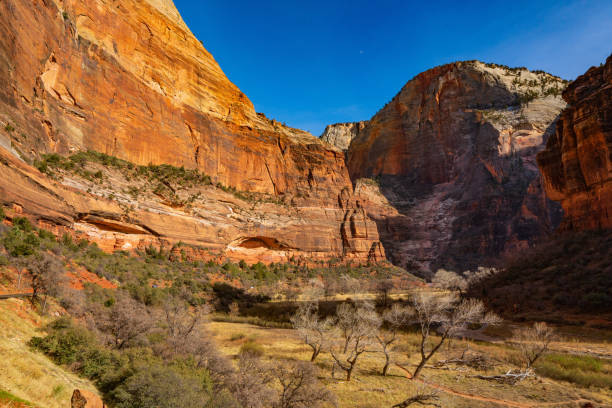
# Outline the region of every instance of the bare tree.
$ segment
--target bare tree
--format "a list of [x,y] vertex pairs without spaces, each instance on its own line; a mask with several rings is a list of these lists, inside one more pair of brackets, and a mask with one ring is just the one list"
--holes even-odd
[[230,360],[219,352],[218,348],[206,327],[208,308],[201,306],[190,308],[181,297],[175,297],[167,300],[163,306],[161,314],[158,318],[162,323],[162,330],[166,337],[165,342],[156,343],[153,348],[162,358],[171,359],[177,356],[187,356],[193,360],[197,367],[204,368],[208,370],[213,380],[214,395],[221,398],[227,390],[232,390],[236,379],[240,377],[234,368]]
[[282,291],[283,294],[285,299],[289,301],[295,301],[300,293],[299,289],[292,286],[285,287]]
[[324,293],[326,298],[329,298],[334,296],[339,292],[340,288],[340,287],[339,283],[337,279],[333,277],[328,277],[324,280],[323,285]]
[[229,305],[229,314],[230,316],[235,317],[239,316],[240,312],[240,308],[238,304],[239,303],[233,302]]
[[[416,321],[420,327],[421,335],[419,350],[421,359],[412,375],[413,379],[417,377],[425,365],[440,348],[445,341],[471,323],[493,324],[499,320],[496,316],[490,313],[485,314],[485,308],[481,301],[473,299],[458,301],[456,294],[439,296],[433,293],[419,292],[413,296],[412,300]],[[439,339],[434,340],[431,346],[428,345],[432,335],[432,331],[436,325],[440,327]]]
[[132,345],[141,337],[152,329],[153,325],[153,321],[146,307],[133,299],[126,295],[120,295],[118,299],[108,310],[104,310],[103,314],[96,319],[96,327],[111,337],[110,342],[115,348],[120,349]]
[[214,386],[218,392],[224,387],[230,388],[236,374],[231,362],[219,352],[215,343],[205,326],[208,309],[202,306],[191,308],[180,298],[171,298],[166,301],[160,318],[163,322],[166,336],[166,342],[156,345],[155,349],[162,356],[169,359],[179,355],[187,355],[194,359],[197,366],[208,370],[214,380]]
[[164,322],[167,333],[166,343],[170,346],[168,351],[172,354],[178,353],[179,354],[189,353],[194,343],[193,339],[203,334],[204,330],[203,325],[205,322],[205,318],[208,312],[207,308],[201,306],[190,309],[182,299],[175,298],[171,298],[164,304],[163,311]]
[[31,277],[32,293],[32,302],[37,301],[42,295],[43,299],[41,309],[41,313],[45,313],[48,295],[55,296],[59,294],[62,286],[66,281],[64,265],[58,258],[46,252],[42,252],[24,260],[27,270]]
[[409,319],[412,314],[412,310],[396,303],[389,309],[384,312],[382,316],[383,321],[387,326],[387,330],[382,330],[375,336],[385,357],[385,362],[381,375],[386,376],[392,361],[392,348],[397,339],[398,329],[408,323]]
[[550,344],[554,339],[555,336],[554,329],[543,322],[537,322],[531,327],[524,327],[514,330],[512,339],[519,349],[523,365],[524,371],[528,371],[539,358],[548,351]]
[[303,302],[299,304],[297,312],[291,319],[293,326],[298,332],[303,341],[312,348],[311,362],[317,358],[321,351],[325,349],[330,341],[331,334],[332,318],[321,319],[318,314],[318,305],[314,302]]
[[482,282],[488,278],[498,273],[499,271],[498,269],[490,267],[484,267],[480,266],[474,271],[465,271],[463,274],[465,277],[469,286],[471,287],[478,284]]
[[275,397],[274,391],[270,386],[273,378],[268,367],[263,364],[258,356],[249,352],[244,352],[239,354],[238,369],[228,385],[231,392],[235,399],[239,402],[241,407],[246,408],[263,408],[270,407],[274,403]]
[[26,269],[19,266],[15,269],[17,269],[18,276],[17,289],[18,291],[21,287],[21,283],[23,274],[26,272]]
[[372,305],[368,303],[364,303],[360,306],[356,306],[349,303],[340,304],[336,310],[335,327],[340,339],[331,347],[330,352],[337,366],[341,369],[346,372],[346,380],[350,381],[352,373],[357,363],[358,359],[375,341],[381,323],[381,319],[374,309]]
[[280,390],[277,402],[274,404],[274,408],[317,408],[326,403],[330,403],[335,405],[335,397],[332,392],[327,389],[318,382],[316,368],[312,363],[306,362],[286,362],[276,365],[272,372],[274,377],[280,386]]
[[401,402],[392,406],[392,408],[406,408],[414,404],[426,406],[432,406],[440,408],[443,407],[436,402],[440,399],[438,395],[439,391],[435,389],[432,391],[427,391],[427,383],[424,382],[416,391],[413,395]]
[[390,298],[389,296],[394,287],[393,281],[390,279],[382,279],[377,282],[376,289],[378,294],[377,299],[379,305],[386,308],[389,304]]
[[344,273],[340,278],[340,282],[341,290],[344,294],[353,294],[359,292],[361,284],[358,279],[352,277]]
[[439,269],[435,274],[432,280],[432,284],[436,287],[452,291],[456,291],[462,294],[467,290],[468,284],[467,280],[462,276],[454,272],[443,269]]

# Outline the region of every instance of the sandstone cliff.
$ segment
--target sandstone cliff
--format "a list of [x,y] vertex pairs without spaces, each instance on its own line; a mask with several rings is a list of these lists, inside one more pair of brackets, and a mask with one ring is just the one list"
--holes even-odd
[[546,192],[551,199],[560,201],[564,210],[563,230],[581,230],[601,228],[612,228],[612,55],[603,66],[592,68],[569,85],[562,96],[569,105],[561,114],[554,134],[549,138],[545,150],[538,154],[538,163],[542,172]]
[[357,122],[339,123],[326,126],[324,131],[320,138],[322,140],[344,151],[348,149],[352,140],[357,137],[367,124],[367,121],[361,121]]
[[21,0],[11,0],[1,3],[0,76],[2,112],[19,130],[11,140],[25,156],[33,156],[39,151],[69,152],[84,149],[100,151],[140,164],[161,163],[197,168],[221,182],[244,190],[280,193],[304,186],[311,170],[314,178],[325,177],[331,189],[348,185],[348,178],[336,152],[321,146],[321,142],[305,132],[287,128],[256,114],[249,99],[226,78],[216,62],[173,12],[167,2],[126,1],[119,4],[112,1],[69,1],[29,2]]
[[463,268],[494,262],[505,253],[529,246],[539,237],[553,230],[559,218],[559,208],[546,198],[541,187],[535,156],[554,129],[553,123],[565,104],[559,96],[565,82],[546,73],[515,69],[471,61],[450,64],[434,68],[415,77],[380,111],[368,123],[351,144],[348,153],[348,165],[351,177],[356,183],[356,193],[363,205],[377,222],[382,241],[388,254],[395,263],[410,268],[432,269],[440,266]]
[[[51,224],[81,230],[110,248],[123,242],[141,245],[146,242],[183,241],[232,253],[258,248],[254,259],[279,260],[294,256],[341,257],[364,261],[382,251],[374,225],[352,196],[352,188],[342,152],[307,133],[280,125],[255,112],[249,99],[228,80],[212,56],[186,27],[171,1],[54,0],[44,1],[9,0],[0,2],[0,92],[1,154],[0,201]],[[256,209],[242,217],[232,217],[233,206],[250,208],[253,204],[240,200],[227,203],[227,193],[211,187],[202,187],[209,196],[196,215],[184,208],[174,208],[163,203],[143,203],[133,198],[134,214],[127,216],[117,200],[120,192],[112,185],[105,189],[95,185],[83,188],[83,182],[67,174],[52,181],[28,165],[45,153],[54,152],[64,155],[85,150],[99,151],[129,161],[135,165],[166,164],[195,169],[210,176],[214,182],[243,191],[273,195],[289,205],[269,204],[274,208]]]

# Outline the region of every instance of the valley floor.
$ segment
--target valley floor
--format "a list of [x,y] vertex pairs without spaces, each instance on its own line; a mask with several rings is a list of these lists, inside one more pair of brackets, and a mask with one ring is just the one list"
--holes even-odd
[[[335,380],[331,378],[332,358],[327,354],[320,355],[316,363],[320,370],[320,380],[336,394],[341,408],[355,407],[366,408],[391,407],[424,387],[438,389],[441,407],[514,407],[518,408],[555,407],[578,407],[589,401],[595,407],[612,406],[612,393],[611,389],[580,388],[570,383],[559,382],[546,378],[528,379],[514,386],[506,385],[468,377],[475,374],[490,375],[505,372],[509,367],[501,365],[484,373],[470,369],[450,370],[427,368],[420,381],[413,382],[408,379],[405,371],[395,364],[386,378],[379,374],[384,361],[381,353],[373,352],[365,354],[351,381],[346,383],[341,372],[337,372]],[[265,328],[242,323],[210,322],[210,329],[217,341],[222,352],[231,356],[237,355],[242,344],[253,340],[264,348],[266,360],[272,362],[282,359],[309,360],[310,348],[302,343],[294,330],[286,329]],[[397,352],[397,363],[410,371],[417,358],[407,358],[408,353],[415,357],[417,337],[407,333],[399,343],[405,347]],[[506,345],[480,342],[469,342],[470,349],[490,356],[501,361],[510,352]],[[460,353],[465,347],[465,341],[454,341],[450,351],[447,347],[438,357],[444,359]]]
[[[382,354],[374,352],[364,354],[350,383],[344,380],[343,373],[338,370],[334,379],[331,375],[332,359],[327,353],[322,353],[316,361],[320,380],[337,396],[339,408],[367,408],[390,407],[420,390],[437,390],[441,407],[477,408],[492,407],[531,408],[544,407],[612,407],[612,390],[609,385],[612,373],[607,362],[612,354],[612,348],[604,332],[582,333],[585,338],[575,341],[571,329],[560,329],[561,339],[552,345],[553,352],[595,356],[606,363],[601,373],[607,385],[586,387],[574,382],[557,381],[543,376],[526,380],[514,386],[472,378],[476,374],[492,375],[506,372],[510,367],[507,362],[514,351],[500,339],[493,342],[454,340],[449,348],[445,345],[432,362],[456,356],[468,346],[471,351],[488,356],[497,366],[486,371],[451,366],[450,369],[426,368],[418,381],[410,381],[406,371],[411,371],[416,361],[417,336],[409,333],[401,335],[395,354],[398,365],[393,365],[387,378],[380,375],[383,362]],[[48,317],[42,318],[32,310],[26,299],[6,299],[0,302],[0,407],[28,407],[51,408],[68,406],[72,392],[76,388],[96,390],[90,382],[75,375],[67,369],[56,365],[44,355],[29,348],[27,342],[33,336],[40,336],[42,326],[56,317],[57,313],[53,309]],[[229,356],[236,356],[245,342],[254,342],[264,350],[264,360],[272,364],[280,360],[309,360],[310,348],[302,343],[296,331],[289,329],[260,327],[251,324],[213,321],[207,324],[222,352]],[[506,329],[484,331],[489,336],[503,338]],[[15,398],[25,400],[32,403],[15,402]]]

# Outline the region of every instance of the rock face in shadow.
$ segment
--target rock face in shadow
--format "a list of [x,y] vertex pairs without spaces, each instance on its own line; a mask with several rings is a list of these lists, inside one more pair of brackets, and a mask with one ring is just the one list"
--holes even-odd
[[[281,242],[297,254],[313,253],[322,258],[339,257],[365,262],[372,247],[380,246],[373,221],[367,219],[369,235],[365,238],[344,234],[341,230],[354,211],[362,211],[353,200],[345,201],[353,207],[341,206],[340,195],[352,193],[352,187],[342,152],[306,132],[286,127],[255,112],[252,103],[224,74],[212,56],[186,27],[171,1],[167,0],[53,0],[43,1],[7,0],[0,3],[0,142],[6,153],[22,159],[21,165],[5,159],[0,188],[2,203],[21,207],[24,213],[61,225],[76,225],[85,221],[92,235],[106,233],[122,234],[120,240],[182,240],[235,252],[235,242],[261,236]],[[69,154],[80,150],[92,150],[118,157],[138,165],[165,164],[201,170],[215,182],[244,191],[269,194],[295,204],[295,211],[271,210],[284,214],[277,224],[254,215],[215,228],[208,228],[208,222],[170,210],[142,212],[138,226],[131,225],[117,205],[102,218],[96,210],[98,198],[92,200],[86,191],[65,193],[66,187],[39,180],[40,174],[22,162],[32,162],[43,153]],[[204,212],[223,219],[228,208],[223,202],[211,200]],[[271,248],[265,245],[253,258],[266,260]],[[308,239],[299,239],[301,232],[308,233]],[[90,191],[99,198],[102,192]],[[274,251],[269,258],[278,259]]]
[[356,195],[378,224],[380,236],[389,257],[394,263],[413,269],[431,270],[438,267],[467,268],[486,263],[493,263],[503,254],[530,246],[536,240],[554,229],[560,217],[559,207],[544,196],[535,157],[543,147],[548,136],[554,132],[554,121],[565,105],[559,96],[565,81],[545,73],[504,67],[472,61],[454,63],[434,68],[415,77],[381,110],[372,118],[351,144],[347,154],[349,171],[356,186]]
[[563,93],[563,97],[568,104],[558,120],[555,133],[549,138],[545,150],[538,154],[537,159],[543,176],[544,186],[549,197],[554,200],[560,201],[564,211],[564,215],[561,230],[585,230],[601,228],[612,228],[612,55],[603,66],[592,68],[569,85]]

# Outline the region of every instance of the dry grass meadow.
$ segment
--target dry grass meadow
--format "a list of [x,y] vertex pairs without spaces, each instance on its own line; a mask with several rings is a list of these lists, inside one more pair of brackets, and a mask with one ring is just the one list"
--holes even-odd
[[[407,378],[406,372],[394,365],[386,378],[380,375],[383,362],[382,354],[375,352],[365,354],[350,383],[345,381],[341,373],[336,373],[336,379],[331,378],[332,358],[326,353],[322,353],[317,360],[320,380],[336,394],[340,408],[367,408],[390,407],[420,389],[438,389],[441,407],[515,407],[519,408],[536,407],[577,407],[589,402],[595,407],[612,406],[612,390],[604,388],[582,388],[570,383],[556,381],[546,378],[529,379],[513,386],[472,378],[473,374],[491,374],[503,372],[512,367],[503,361],[512,361],[514,350],[503,344],[454,340],[450,347],[445,347],[436,358],[443,359],[460,354],[468,342],[471,350],[488,355],[500,365],[486,373],[468,369],[462,371],[427,368],[423,373],[422,381],[412,381]],[[264,359],[272,363],[282,359],[305,360],[310,359],[310,348],[302,343],[293,329],[264,328],[244,323],[210,322],[209,326],[222,352],[230,356],[236,356],[244,342],[255,342],[264,349]],[[398,364],[409,369],[416,363],[416,347],[418,340],[417,335],[403,334],[396,355]]]
[[[409,380],[405,371],[395,364],[386,378],[380,375],[383,363],[383,354],[374,351],[364,354],[350,383],[345,381],[342,372],[336,372],[336,378],[331,377],[332,360],[328,353],[322,353],[316,361],[320,380],[336,394],[339,408],[366,408],[391,407],[419,390],[437,390],[439,398],[438,404],[443,407],[513,407],[517,408],[540,407],[612,407],[612,348],[604,332],[587,333],[589,338],[577,338],[569,328],[551,348],[557,357],[547,360],[554,375],[553,363],[559,359],[563,362],[567,352],[588,354],[598,357],[597,364],[608,361],[594,373],[581,372],[577,374],[566,370],[570,375],[570,381],[555,380],[545,376],[525,380],[514,386],[472,378],[476,374],[491,375],[507,371],[516,354],[515,350],[503,342],[453,340],[450,346],[445,345],[432,362],[458,356],[467,345],[471,351],[487,356],[497,365],[485,372],[463,367],[444,369],[429,367],[424,370],[420,380]],[[43,408],[68,407],[73,388],[83,388],[95,391],[95,387],[88,381],[78,377],[65,368],[59,367],[42,354],[30,349],[26,344],[32,336],[41,335],[40,327],[54,316],[42,319],[25,300],[10,299],[0,301],[0,408],[33,406]],[[302,343],[294,329],[267,328],[246,323],[211,322],[207,325],[222,352],[231,357],[236,356],[244,343],[255,343],[264,350],[263,359],[271,364],[280,360],[309,360],[310,348]],[[406,332],[397,343],[395,358],[399,365],[411,371],[417,361],[416,355],[418,336]],[[588,383],[594,380],[587,375],[601,375],[602,386],[586,386],[574,381],[577,375]],[[29,402],[33,405],[21,404],[9,399],[8,394]],[[504,334],[506,329],[500,328],[486,333],[490,336]],[[582,365],[587,364],[579,354],[576,358]]]
[[7,398],[2,398],[3,391],[21,399],[31,402],[34,406],[42,408],[65,408],[69,406],[72,393],[75,388],[87,389],[96,392],[95,387],[88,381],[79,377],[67,370],[54,364],[51,360],[42,354],[32,350],[28,347],[27,343],[31,337],[41,335],[40,328],[44,323],[40,316],[32,310],[28,300],[14,299],[0,300],[0,406],[13,407],[18,406],[16,402]]

